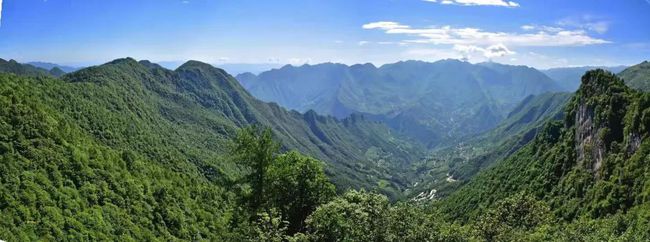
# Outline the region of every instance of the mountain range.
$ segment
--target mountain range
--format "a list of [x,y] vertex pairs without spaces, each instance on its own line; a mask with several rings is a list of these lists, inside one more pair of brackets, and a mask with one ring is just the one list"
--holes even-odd
[[375,120],[384,122],[397,131],[422,142],[432,148],[453,139],[479,133],[494,128],[522,100],[528,96],[547,92],[560,91],[560,86],[538,70],[523,66],[512,66],[494,63],[482,63],[476,64],[455,60],[442,60],[435,62],[408,61],[383,65],[379,67],[369,64],[346,66],[348,65],[328,63],[318,65],[286,66],[256,75],[249,73],[241,74],[236,77],[249,92],[264,101],[275,102],[286,108],[303,112],[309,110],[341,118],[353,113],[364,114]]
[[76,71],[83,68],[77,67],[76,67],[61,65],[53,63],[45,62],[29,62],[25,64],[27,64],[41,68],[48,70],[53,70],[51,69],[57,68],[66,73],[68,73]]
[[582,76],[586,72],[590,70],[597,69],[602,69],[607,70],[614,73],[618,73],[622,71],[628,67],[626,66],[583,66],[581,67],[566,67],[546,69],[541,71],[548,76],[556,81],[565,91],[572,92],[576,91],[580,85]]
[[[648,85],[647,62],[628,68],[617,75],[603,70],[587,70],[576,93],[550,92],[562,89],[543,73],[528,67],[489,63],[471,64],[451,59],[433,63],[409,61],[381,66],[328,64],[296,67],[288,66],[258,75],[239,75],[239,81],[223,70],[198,61],[188,61],[173,71],[150,62],[126,58],[56,76],[44,69],[14,61],[0,61],[0,165],[0,236],[13,240],[97,239],[104,240],[200,240],[237,241],[262,238],[278,232],[286,240],[319,241],[328,236],[386,236],[376,241],[395,241],[392,236],[402,233],[416,241],[481,240],[485,241],[536,240],[599,241],[605,238],[636,242],[650,239],[647,229],[650,213],[648,162],[650,158],[650,94],[643,92]],[[271,210],[259,214],[245,202],[252,189],[245,181],[251,172],[230,153],[240,129],[254,125],[268,127],[283,151],[294,150],[322,161],[328,180],[335,184],[339,196],[319,202],[300,222],[301,233],[289,234],[278,224]],[[248,92],[271,73],[292,81],[296,87],[276,80],[277,94],[304,87],[311,94],[319,91],[299,80],[304,78],[321,84],[322,100],[334,92],[348,116],[322,115],[313,110],[291,112],[278,104],[261,101]],[[269,173],[287,181],[301,180],[310,171],[301,168],[298,173]],[[300,194],[274,194],[300,206],[307,201],[290,199]],[[423,120],[453,119],[437,127]],[[428,135],[447,130],[444,146],[438,136]],[[349,189],[375,191],[389,196],[360,192],[345,192]],[[330,90],[329,80],[343,80]],[[389,199],[412,202],[389,204]]]

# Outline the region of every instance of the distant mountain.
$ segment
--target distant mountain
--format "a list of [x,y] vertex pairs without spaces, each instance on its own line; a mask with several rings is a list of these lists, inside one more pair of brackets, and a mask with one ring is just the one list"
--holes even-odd
[[0,58],[0,72],[8,73],[12,73],[17,75],[34,76],[46,76],[51,75],[49,71],[45,69],[41,68],[28,64],[23,64],[13,60],[6,61],[6,60]]
[[567,91],[572,92],[576,91],[580,85],[580,81],[582,76],[586,72],[590,70],[598,69],[602,69],[607,70],[614,73],[618,73],[626,68],[626,66],[614,66],[610,67],[602,66],[585,66],[583,67],[576,67],[554,68],[543,70],[541,70],[542,72],[557,82],[563,89],[563,91]]
[[554,81],[535,69],[522,66],[512,66],[493,63],[472,64],[456,60],[443,60],[431,63],[418,61],[400,62],[379,67],[369,64],[348,66],[341,64],[327,63],[316,65],[286,66],[256,75],[248,73],[237,76],[241,83],[255,96],[265,101],[276,102],[285,107],[303,112],[312,109],[320,113],[342,118],[352,113],[362,113],[373,119],[388,123],[391,127],[410,136],[434,146],[446,140],[482,132],[494,127],[502,119],[524,98],[531,95],[560,90]]
[[632,66],[624,70],[617,75],[624,80],[627,85],[635,89],[643,91],[648,92],[650,91],[650,62],[645,61],[637,65]]
[[455,145],[435,151],[429,155],[430,158],[421,162],[417,162],[415,170],[420,171],[413,176],[418,177],[418,185],[411,188],[411,197],[423,192],[429,193],[432,189],[436,189],[436,198],[441,198],[460,187],[480,171],[492,166],[495,162],[511,155],[530,142],[549,120],[563,120],[564,110],[573,93],[545,93],[539,95],[527,97],[495,128],[482,134],[462,139]]
[[270,71],[268,70],[279,68],[283,66],[282,64],[274,63],[229,63],[227,64],[220,64],[216,67],[221,68],[234,75],[238,75],[244,73],[249,73],[258,74],[265,71]]
[[82,68],[78,67],[76,67],[60,65],[52,63],[44,62],[29,62],[26,64],[29,64],[38,67],[48,70],[52,70],[52,69],[56,68],[66,73],[68,73],[76,71]]

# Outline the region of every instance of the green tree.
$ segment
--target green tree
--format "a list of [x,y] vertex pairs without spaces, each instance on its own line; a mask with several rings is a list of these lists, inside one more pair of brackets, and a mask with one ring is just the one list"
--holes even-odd
[[520,193],[516,195],[499,201],[494,208],[488,211],[481,216],[475,225],[476,232],[479,238],[489,241],[510,241],[518,237],[524,232],[530,232],[539,226],[547,224],[553,219],[547,204],[523,193]]
[[319,207],[316,210],[307,220],[308,227],[313,240],[320,241],[386,241],[386,227],[385,220],[389,207],[389,202],[386,196],[377,194],[355,191],[350,191],[326,204]]
[[269,202],[271,202],[273,207],[278,208],[283,218],[289,222],[288,232],[291,234],[304,230],[304,220],[321,204],[328,202],[335,194],[335,189],[334,185],[330,183],[323,170],[322,163],[315,159],[301,155],[297,152],[293,151],[288,153],[278,156],[270,166],[268,172],[266,185],[268,186]]
[[251,126],[240,130],[237,136],[234,140],[234,146],[231,151],[234,158],[239,162],[249,167],[251,171],[248,177],[248,181],[251,184],[252,190],[250,205],[252,210],[256,211],[262,207],[266,196],[266,189],[265,178],[268,168],[273,161],[279,150],[279,145],[273,140],[271,128],[262,129],[256,126]]

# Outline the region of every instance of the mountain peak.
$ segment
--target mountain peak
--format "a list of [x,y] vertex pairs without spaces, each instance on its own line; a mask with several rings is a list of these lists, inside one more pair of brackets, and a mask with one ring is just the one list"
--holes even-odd
[[581,85],[578,91],[578,93],[589,96],[602,94],[607,93],[613,88],[624,88],[625,86],[622,80],[610,72],[602,69],[594,69],[586,72],[583,76],[581,80]]
[[195,60],[189,60],[177,68],[178,69],[198,68],[205,68],[210,69],[215,68],[215,67],[207,63]]
[[134,64],[138,64],[137,60],[131,57],[125,57],[127,58],[122,58],[116,59],[107,63],[108,64],[129,64],[133,65]]

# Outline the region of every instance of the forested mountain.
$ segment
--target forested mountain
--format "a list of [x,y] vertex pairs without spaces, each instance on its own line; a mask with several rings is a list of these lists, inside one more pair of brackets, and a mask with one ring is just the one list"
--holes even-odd
[[636,89],[647,92],[650,91],[650,62],[646,61],[637,65],[632,66],[624,70],[618,74],[625,82],[629,86]]
[[581,82],[581,78],[586,71],[597,69],[602,69],[607,70],[614,73],[618,73],[628,67],[624,66],[613,66],[609,67],[605,66],[585,66],[581,67],[564,67],[541,70],[546,75],[554,80],[562,87],[564,91],[575,92],[579,87]]
[[2,213],[3,230],[0,234],[18,236],[19,240],[31,240],[45,235],[56,236],[65,234],[69,238],[134,238],[144,239],[151,238],[214,238],[220,234],[227,235],[225,228],[233,201],[232,185],[242,176],[241,167],[228,157],[229,144],[239,128],[254,124],[272,128],[272,133],[283,145],[283,150],[295,150],[323,160],[328,177],[342,190],[348,187],[374,189],[398,196],[406,181],[398,171],[423,154],[416,146],[401,140],[383,125],[355,115],[343,120],[318,115],[313,112],[301,113],[287,111],[277,105],[264,103],[253,98],[230,76],[221,70],[200,62],[190,61],[172,72],[149,62],[127,58],[84,69],[57,79],[41,75],[34,77],[0,73],[1,110],[0,115],[0,145],[3,173],[0,206]]
[[572,95],[568,93],[547,93],[525,98],[496,128],[476,136],[468,137],[459,140],[457,144],[432,152],[428,158],[414,165],[418,184],[410,189],[410,195],[414,196],[422,192],[429,193],[434,189],[436,190],[436,198],[444,197],[471,179],[474,175],[498,161],[511,155],[530,142],[548,121],[562,119],[564,114],[563,110]]
[[[395,134],[393,130],[358,113],[342,119],[310,112],[300,113],[254,99],[231,75],[207,64],[191,60],[172,71],[152,63],[126,58],[56,77],[14,62],[5,62],[0,78],[0,171],[0,238],[8,240],[162,240],[275,241],[542,241],[647,240],[650,217],[647,163],[650,159],[650,95],[626,86],[622,79],[604,70],[588,71],[583,77],[577,93],[543,93],[522,98],[495,128],[469,138],[456,139],[459,145],[434,151],[427,159],[418,143]],[[481,63],[479,69],[518,79],[528,68]],[[504,97],[513,97],[521,94],[479,82],[478,89]],[[362,191],[345,191],[349,188],[375,190],[391,197]],[[417,200],[392,204],[391,199],[407,199]],[[530,83],[520,82],[522,89],[530,90]],[[448,68],[466,63],[450,62]],[[495,99],[495,106],[506,105]],[[254,127],[269,127],[264,132]]]
[[13,60],[6,61],[6,60],[0,58],[0,73],[13,73],[18,75],[35,76],[47,76],[52,75],[48,70],[41,68],[28,64],[24,64],[17,62]]
[[414,61],[400,62],[379,67],[369,64],[348,66],[340,64],[327,63],[318,65],[288,66],[262,73],[256,76],[249,73],[238,76],[239,81],[255,96],[263,100],[277,102],[282,106],[300,111],[312,109],[320,113],[343,117],[353,113],[362,113],[370,115],[373,119],[383,121],[394,129],[433,146],[450,139],[482,132],[494,127],[522,100],[529,95],[561,90],[552,80],[537,70],[521,66],[512,66],[490,63],[472,64],[456,60],[442,60],[433,63]]
[[625,85],[623,81],[611,73],[602,70],[588,71],[582,78],[582,84],[567,106],[564,120],[548,122],[529,144],[473,179],[465,186],[442,202],[442,209],[454,220],[470,221],[480,216],[489,208],[509,197],[524,193],[547,203],[553,216],[564,222],[579,223],[574,229],[584,229],[592,232],[592,239],[598,240],[618,238],[641,241],[649,236],[647,228],[650,216],[648,208],[650,202],[648,198],[650,174],[647,169],[650,158],[650,95],[635,91]]

